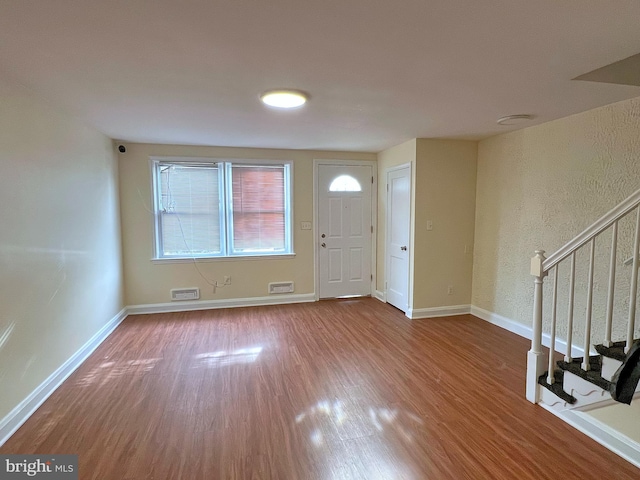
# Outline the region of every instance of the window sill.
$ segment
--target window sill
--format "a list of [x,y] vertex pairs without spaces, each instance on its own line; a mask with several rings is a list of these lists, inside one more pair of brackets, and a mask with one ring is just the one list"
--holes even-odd
[[234,261],[280,260],[294,258],[296,253],[290,253],[288,254],[258,255],[243,255],[223,257],[200,257],[192,258],[194,257],[176,258],[152,258],[150,263],[157,264],[189,263],[197,262],[195,263],[227,262]]

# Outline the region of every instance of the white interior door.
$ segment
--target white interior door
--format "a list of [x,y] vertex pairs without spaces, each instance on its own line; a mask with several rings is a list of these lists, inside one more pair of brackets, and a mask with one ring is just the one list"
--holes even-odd
[[386,234],[386,301],[405,312],[409,306],[409,256],[411,193],[411,174],[410,165],[397,169],[387,171],[387,211]]
[[319,272],[319,298],[327,298],[371,294],[372,222],[372,169],[370,165],[362,166],[318,164],[318,183],[318,229],[317,233]]

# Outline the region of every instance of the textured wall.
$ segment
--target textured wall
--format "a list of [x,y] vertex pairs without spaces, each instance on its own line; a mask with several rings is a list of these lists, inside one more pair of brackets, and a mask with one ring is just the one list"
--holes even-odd
[[[170,301],[170,289],[182,287],[199,287],[202,300],[245,298],[266,296],[268,282],[291,280],[295,282],[295,294],[314,293],[314,239],[312,230],[301,230],[300,221],[313,221],[313,159],[375,160],[375,154],[238,148],[137,144],[127,144],[127,153],[120,156],[120,183],[123,247],[123,262],[125,269],[125,297],[128,305],[163,303]],[[198,262],[198,269],[192,262],[152,263],[153,251],[153,236],[152,189],[149,156],[198,156],[202,157],[293,160],[294,188],[293,197],[294,245],[295,257],[262,259],[257,258],[233,259],[218,259]],[[232,276],[232,285],[216,289],[216,293],[202,276],[210,281],[222,283],[224,276]]]
[[[640,97],[551,122],[483,140],[479,143],[472,301],[474,305],[526,324],[531,325],[533,280],[529,273],[529,262],[535,250],[540,248],[552,253],[640,187]],[[594,311],[596,340],[602,336],[610,237],[608,233],[597,242]],[[621,317],[628,306],[628,280],[630,269],[620,264],[630,253],[631,222],[629,218],[621,224],[618,269],[620,284],[617,297],[615,335],[621,337],[625,328]],[[584,297],[584,281],[580,280],[577,286],[576,318],[583,322],[585,306]],[[566,280],[569,265],[561,265],[559,273]],[[566,318],[566,302],[559,304],[559,314]],[[579,257],[584,258],[587,252],[580,252]],[[546,280],[548,294],[551,282]]]
[[47,378],[123,308],[120,230],[117,183],[117,165],[112,143],[107,137],[56,110],[21,88],[0,82],[0,199],[3,207],[0,211],[0,420]]

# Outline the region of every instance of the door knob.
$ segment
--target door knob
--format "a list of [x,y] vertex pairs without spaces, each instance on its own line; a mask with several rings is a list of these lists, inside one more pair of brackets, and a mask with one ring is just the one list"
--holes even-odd
[[321,238],[325,238],[327,236],[324,234],[325,233],[321,234]]
[[406,251],[407,250],[407,246],[401,246],[400,248],[402,251]]
[[326,248],[326,243],[323,242],[321,245],[322,248]]

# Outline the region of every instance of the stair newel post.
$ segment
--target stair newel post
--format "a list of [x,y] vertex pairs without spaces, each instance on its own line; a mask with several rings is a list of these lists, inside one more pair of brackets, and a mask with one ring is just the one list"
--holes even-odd
[[527,356],[527,367],[526,398],[533,403],[537,403],[539,399],[539,388],[538,379],[544,370],[544,359],[542,351],[542,317],[543,295],[543,279],[546,274],[543,269],[544,255],[544,250],[536,250],[535,255],[531,260],[531,273],[534,277],[534,302],[533,331],[531,348]]
[[595,242],[595,237],[590,240],[590,256],[588,276],[586,315],[585,318],[584,345],[584,352],[582,364],[581,363],[582,370],[586,371],[590,370],[590,357],[591,335],[592,316],[593,306],[593,290],[594,268]]
[[634,239],[632,271],[630,291],[628,329],[625,349],[625,353],[628,353],[632,346],[634,337],[635,321],[637,302],[638,273],[638,269],[640,266],[640,256],[638,252],[640,245],[640,207],[637,208],[636,229]]
[[557,300],[558,278],[558,265],[556,265],[554,269],[553,282],[552,307],[552,315],[551,332],[549,352],[547,382],[550,386],[555,382],[554,374],[555,367],[554,360],[555,345],[556,335],[557,311]]

